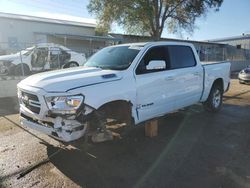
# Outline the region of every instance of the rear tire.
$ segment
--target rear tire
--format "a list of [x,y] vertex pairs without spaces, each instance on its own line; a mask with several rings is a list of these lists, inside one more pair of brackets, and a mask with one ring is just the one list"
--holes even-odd
[[70,62],[63,67],[66,68],[78,67],[80,65],[76,62]]
[[222,109],[223,88],[218,84],[214,84],[212,88],[209,95],[208,99],[203,103],[203,105],[206,111],[215,113],[216,112],[220,111],[221,107]]

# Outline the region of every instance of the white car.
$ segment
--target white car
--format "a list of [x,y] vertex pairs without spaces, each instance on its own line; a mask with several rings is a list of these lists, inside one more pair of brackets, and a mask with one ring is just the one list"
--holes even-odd
[[248,66],[248,67],[243,69],[243,70],[240,71],[238,75],[239,83],[244,84],[249,84],[250,82],[250,66]]
[[99,51],[90,58],[83,67],[40,73],[29,77],[25,79],[18,84],[18,96],[20,103],[20,114],[21,124],[40,131],[64,141],[71,141],[79,138],[86,134],[87,127],[94,130],[106,133],[106,119],[115,119],[119,122],[124,122],[128,125],[137,125],[142,122],[152,119],[194,104],[200,102],[204,104],[205,109],[212,112],[216,112],[221,109],[223,93],[228,90],[230,83],[230,62],[219,62],[212,64],[201,64],[195,49],[193,45],[188,43],[170,42],[151,42],[147,43],[127,44],[107,47]]
[[15,75],[26,75],[31,72],[37,71],[41,71],[53,69],[64,68],[74,67],[78,66],[83,65],[86,60],[85,54],[81,54],[73,51],[63,46],[51,43],[43,43],[26,49],[19,52],[15,54],[7,55],[0,56],[0,75],[14,74]]

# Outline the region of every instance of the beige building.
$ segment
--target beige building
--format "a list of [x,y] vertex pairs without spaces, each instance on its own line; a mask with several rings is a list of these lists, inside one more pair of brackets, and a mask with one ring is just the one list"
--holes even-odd
[[250,60],[250,34],[242,34],[241,36],[237,36],[224,38],[219,39],[209,40],[209,42],[214,42],[224,44],[229,46],[227,52],[228,50],[228,55],[230,59],[235,60]]
[[226,44],[234,46],[238,49],[250,49],[250,34],[242,34],[241,36],[237,36],[224,38],[218,39],[210,40],[208,41],[214,42]]
[[97,50],[105,46],[112,44],[118,40],[114,38],[109,36],[95,36],[95,30],[96,24],[62,20],[37,17],[23,15],[19,15],[6,13],[0,13],[0,53],[4,54],[18,51],[39,43],[55,43],[63,45],[75,51],[80,52],[84,52],[87,56],[91,54]]

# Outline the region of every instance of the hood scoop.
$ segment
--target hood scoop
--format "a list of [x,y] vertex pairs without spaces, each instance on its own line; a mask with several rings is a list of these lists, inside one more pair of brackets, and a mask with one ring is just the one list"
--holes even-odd
[[113,78],[117,77],[117,75],[112,73],[113,74],[110,74],[102,75],[102,78],[106,79]]

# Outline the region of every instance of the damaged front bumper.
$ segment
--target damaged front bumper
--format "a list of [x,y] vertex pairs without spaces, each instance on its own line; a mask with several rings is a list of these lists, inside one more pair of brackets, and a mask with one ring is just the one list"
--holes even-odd
[[20,120],[21,124],[28,127],[51,136],[57,139],[65,142],[69,142],[80,138],[85,134],[87,126],[87,124],[80,124],[78,121],[74,120],[69,120],[63,119],[60,117],[55,118],[55,122],[48,122],[34,119],[28,116],[21,112],[20,116]]
[[[69,116],[63,115],[54,115],[49,114],[49,110],[44,99],[43,95],[37,95],[36,93],[42,92],[37,90],[33,92],[27,91],[22,90],[21,92],[19,89],[18,95],[20,106],[20,120],[21,124],[30,128],[41,132],[51,136],[61,141],[68,142],[76,140],[82,137],[86,133],[87,127],[87,119],[88,115],[81,113],[81,119],[77,118],[76,119],[76,115]],[[87,112],[84,107],[83,111]],[[88,111],[89,113],[92,109]]]

